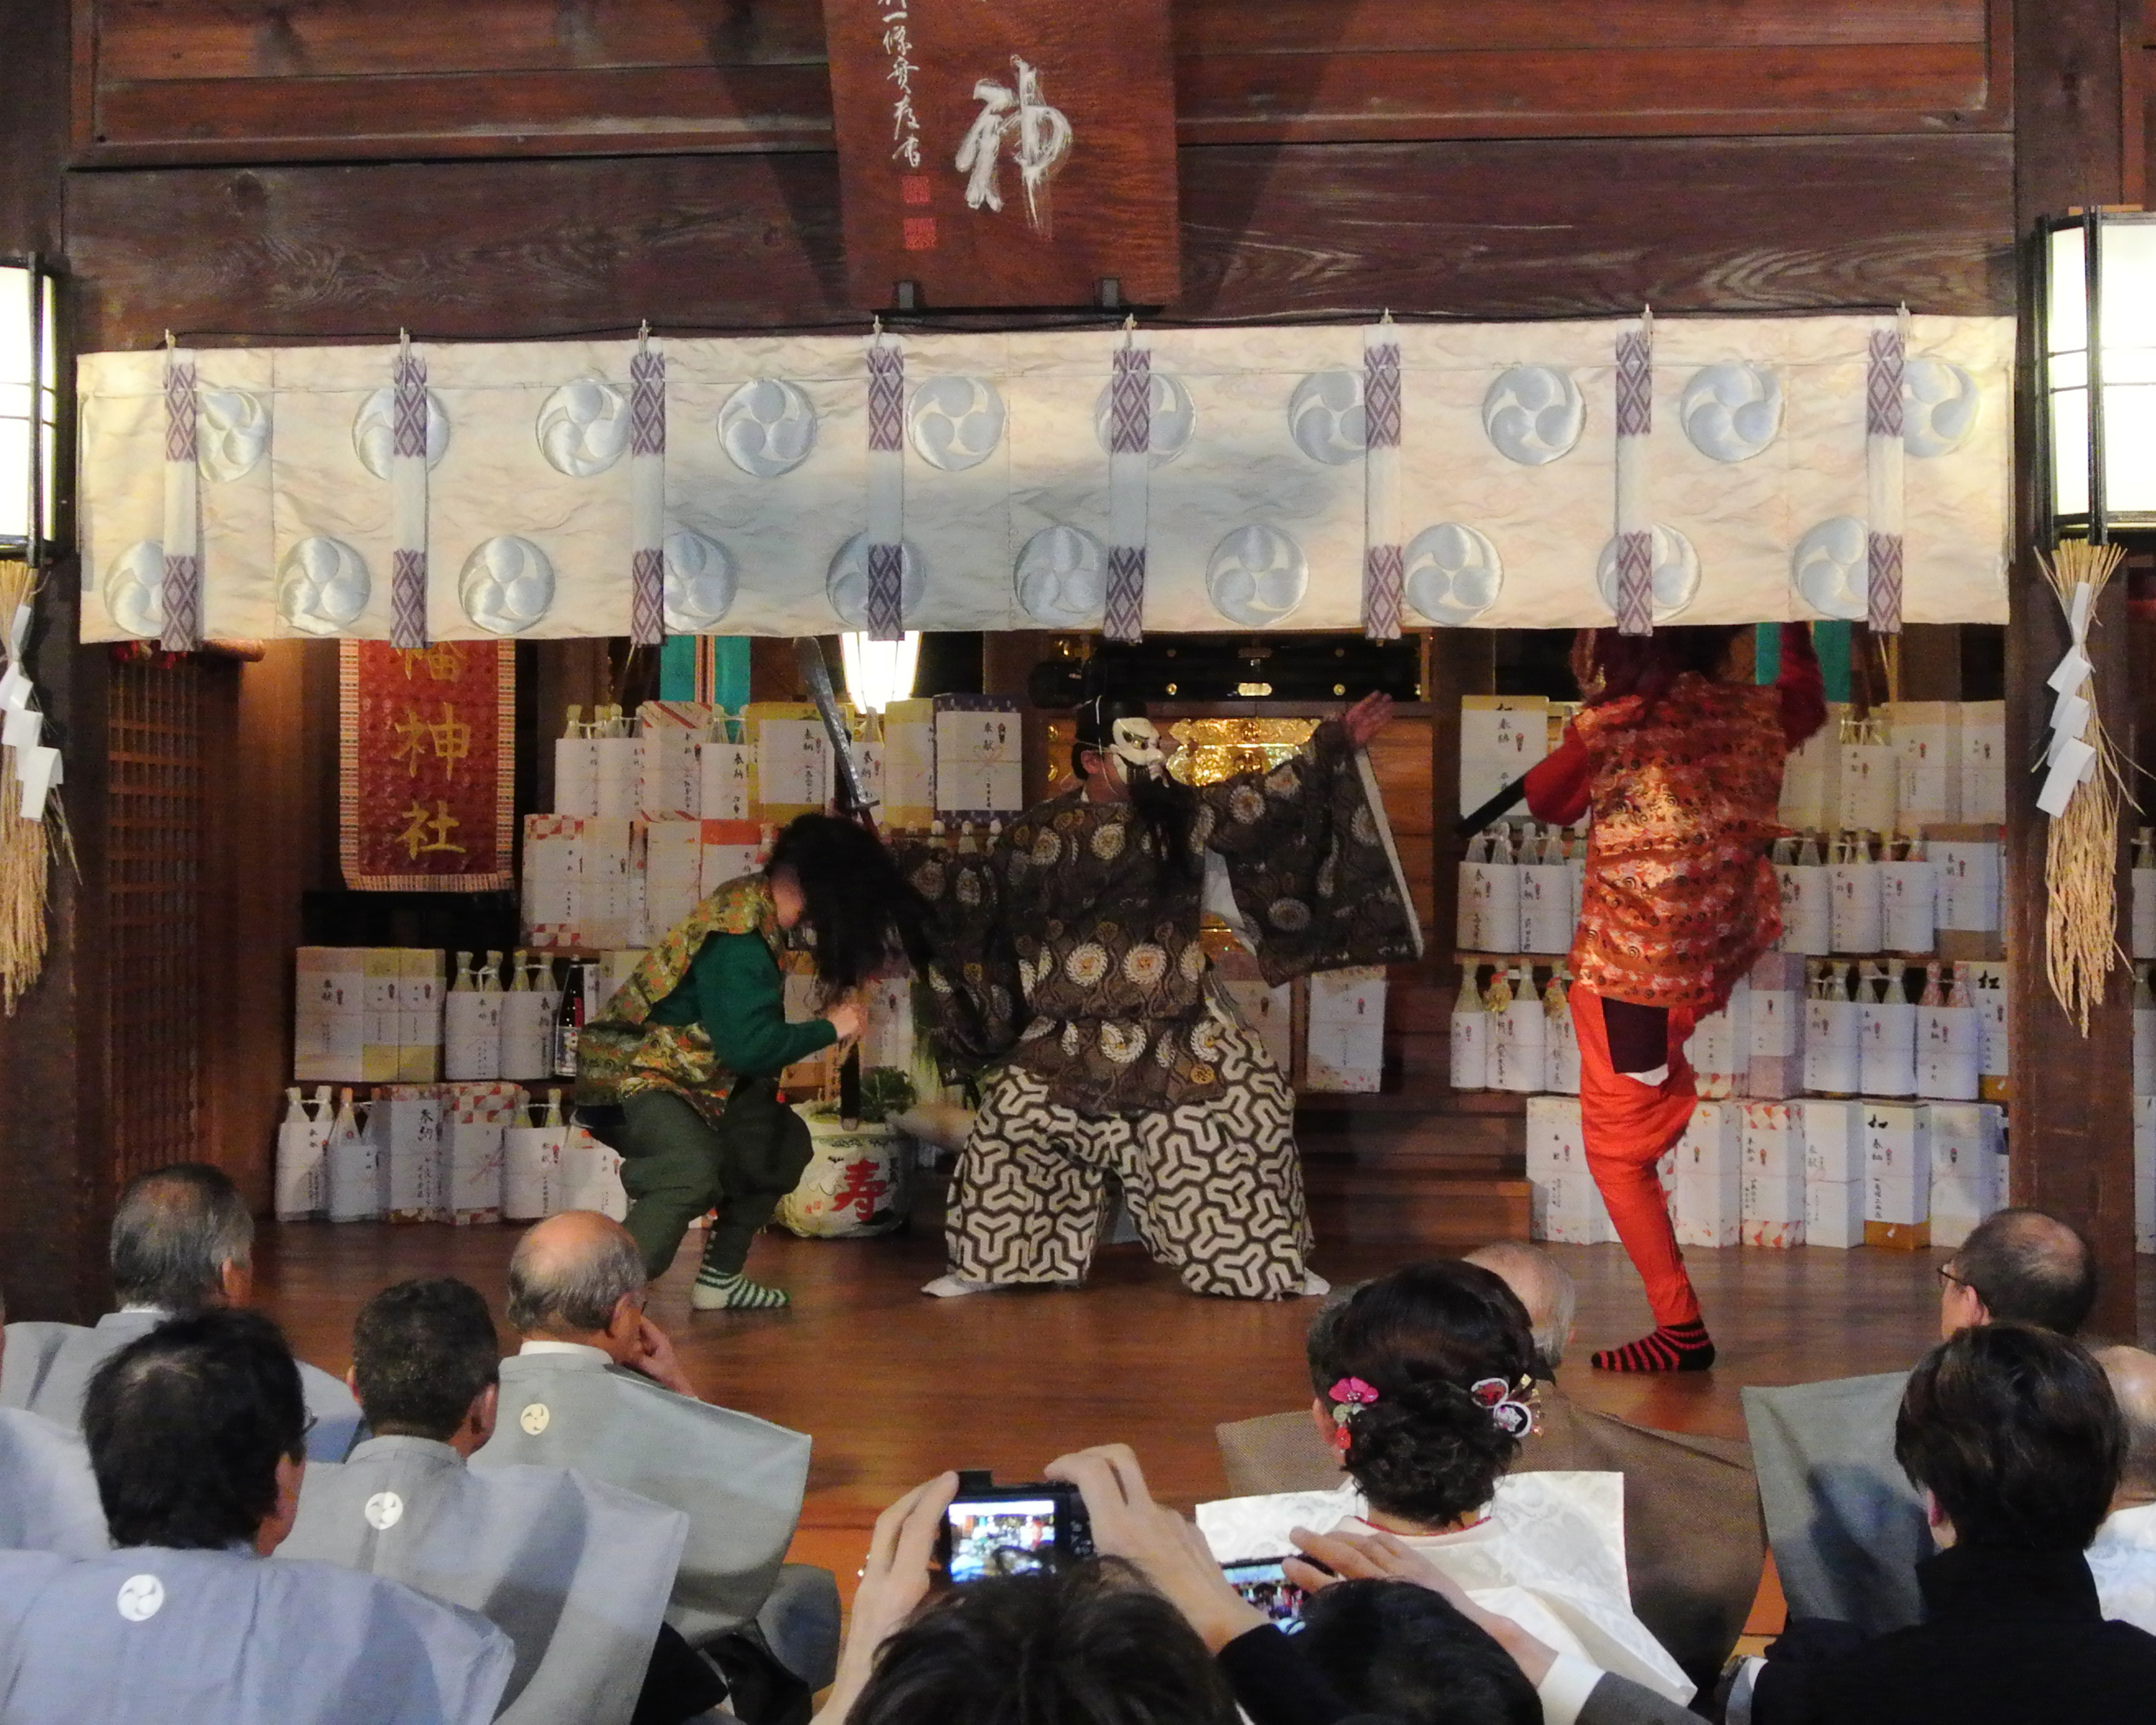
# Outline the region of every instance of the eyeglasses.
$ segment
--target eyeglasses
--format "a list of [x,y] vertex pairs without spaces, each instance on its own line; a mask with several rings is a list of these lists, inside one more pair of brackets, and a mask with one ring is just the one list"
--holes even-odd
[[1950,1265],[1940,1265],[1936,1268],[1936,1274],[1941,1283],[1943,1290],[1951,1288],[1969,1289],[1973,1285],[1965,1279],[1956,1274]]

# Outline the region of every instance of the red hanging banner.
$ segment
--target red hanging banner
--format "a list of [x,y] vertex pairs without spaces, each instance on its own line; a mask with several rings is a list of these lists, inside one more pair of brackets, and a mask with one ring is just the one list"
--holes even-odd
[[424,648],[401,649],[382,641],[341,642],[341,861],[346,886],[362,891],[491,891],[513,888],[515,649],[511,642],[443,641]]

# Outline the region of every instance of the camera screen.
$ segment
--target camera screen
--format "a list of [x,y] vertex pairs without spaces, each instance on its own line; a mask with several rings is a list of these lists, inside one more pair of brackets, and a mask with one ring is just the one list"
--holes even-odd
[[1276,1624],[1299,1623],[1306,1596],[1305,1590],[1285,1577],[1282,1559],[1272,1559],[1227,1563],[1222,1566],[1224,1576],[1238,1594]]
[[1054,1567],[1058,1505],[1051,1499],[953,1501],[946,1513],[950,1540],[947,1573],[952,1583],[969,1582],[990,1576],[1030,1573]]

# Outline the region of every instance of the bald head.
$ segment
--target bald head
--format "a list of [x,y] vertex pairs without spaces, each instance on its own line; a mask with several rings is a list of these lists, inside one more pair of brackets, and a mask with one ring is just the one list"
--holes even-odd
[[2040,1210],[2021,1208],[1999,1211],[1975,1228],[1947,1266],[1948,1274],[1981,1305],[1974,1321],[2023,1322],[2070,1337],[2077,1335],[2094,1305],[2097,1290],[2095,1260],[2087,1243],[2071,1224]]
[[510,1322],[522,1336],[583,1341],[607,1330],[623,1297],[641,1295],[648,1281],[634,1240],[619,1223],[596,1212],[572,1210],[547,1219],[528,1229],[516,1249],[508,1272],[508,1315]]
[[2115,1346],[2098,1350],[2095,1356],[2107,1377],[2123,1414],[2128,1440],[2114,1507],[2156,1501],[2156,1355],[2130,1346]]
[[1519,1242],[1499,1242],[1479,1249],[1466,1256],[1466,1261],[1491,1271],[1507,1285],[1527,1311],[1536,1347],[1545,1366],[1553,1372],[1560,1363],[1573,1332],[1578,1293],[1573,1278],[1551,1255],[1532,1246]]

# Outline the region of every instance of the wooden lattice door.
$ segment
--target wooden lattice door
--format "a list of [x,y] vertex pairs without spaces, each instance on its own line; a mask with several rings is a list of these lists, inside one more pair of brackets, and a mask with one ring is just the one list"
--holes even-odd
[[190,655],[169,664],[134,660],[114,666],[109,682],[106,868],[107,931],[106,1068],[116,1184],[143,1170],[201,1156],[205,1132],[204,1002],[210,961],[204,950],[211,838],[205,745],[218,667]]

